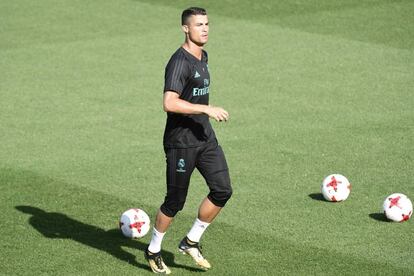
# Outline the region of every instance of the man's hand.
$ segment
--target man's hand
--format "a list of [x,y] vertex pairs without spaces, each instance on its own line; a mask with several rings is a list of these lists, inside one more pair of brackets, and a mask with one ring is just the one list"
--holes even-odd
[[227,111],[220,107],[210,106],[210,105],[206,107],[205,112],[209,117],[215,119],[215,120],[220,122],[223,121],[227,121],[229,118],[229,114]]

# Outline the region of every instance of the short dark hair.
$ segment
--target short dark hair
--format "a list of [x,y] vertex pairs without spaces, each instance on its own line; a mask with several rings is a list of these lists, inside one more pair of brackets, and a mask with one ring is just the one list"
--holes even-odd
[[187,21],[190,16],[195,15],[207,15],[207,11],[203,8],[197,7],[191,7],[186,9],[182,12],[181,21],[182,25],[188,24],[187,23]]

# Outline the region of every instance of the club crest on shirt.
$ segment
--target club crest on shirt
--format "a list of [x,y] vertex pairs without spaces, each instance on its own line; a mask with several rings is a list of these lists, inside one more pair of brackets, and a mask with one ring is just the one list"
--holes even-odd
[[177,164],[177,168],[176,171],[179,172],[186,172],[185,168],[184,170],[185,166],[185,160],[183,159],[179,159]]

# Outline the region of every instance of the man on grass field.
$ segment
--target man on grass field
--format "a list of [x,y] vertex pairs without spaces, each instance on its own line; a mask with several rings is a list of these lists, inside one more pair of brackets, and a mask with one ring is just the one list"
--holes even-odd
[[198,215],[191,229],[178,245],[179,251],[192,257],[198,266],[207,270],[212,266],[202,254],[199,243],[204,232],[232,195],[229,173],[224,153],[217,140],[209,120],[210,117],[220,122],[228,120],[229,116],[228,112],[222,108],[209,105],[209,92],[210,79],[207,54],[202,47],[207,43],[209,28],[206,10],[195,7],[182,11],[182,29],[185,35],[185,42],[171,57],[165,69],[165,78],[163,104],[164,109],[167,114],[167,120],[164,135],[163,143],[166,156],[166,167],[167,193],[164,201],[158,211],[156,218],[151,241],[144,255],[154,273],[171,274],[170,270],[163,261],[161,254],[161,245],[163,238],[175,215],[183,208],[186,198],[192,172],[196,167],[207,182],[209,193],[200,204]]

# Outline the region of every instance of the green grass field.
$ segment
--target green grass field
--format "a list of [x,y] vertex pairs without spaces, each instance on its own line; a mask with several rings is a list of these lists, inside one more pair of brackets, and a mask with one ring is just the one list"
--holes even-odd
[[[414,275],[414,222],[388,223],[380,213],[385,196],[399,191],[414,199],[414,2],[409,0],[391,1],[380,0],[216,1],[121,0],[117,1],[35,0],[0,1],[0,198],[1,216],[0,239],[0,275],[152,275],[142,254],[151,235],[139,240],[124,239],[117,228],[119,214],[131,207],[144,208],[153,219],[165,193],[165,161],[162,146],[165,116],[161,108],[164,68],[168,59],[184,40],[180,27],[180,12],[188,6],[199,5],[208,9],[210,22],[209,65],[212,81],[210,102],[229,110],[231,118],[228,123],[211,122],[227,155],[234,191],[233,198],[203,237],[204,253],[214,267],[206,275]],[[198,205],[208,190],[198,171],[193,176],[187,203],[164,238],[163,254],[174,275],[192,275],[200,272],[188,257],[178,254],[177,245],[193,223]],[[354,186],[348,201],[335,204],[320,200],[320,183],[325,176],[332,173],[345,174]]]

